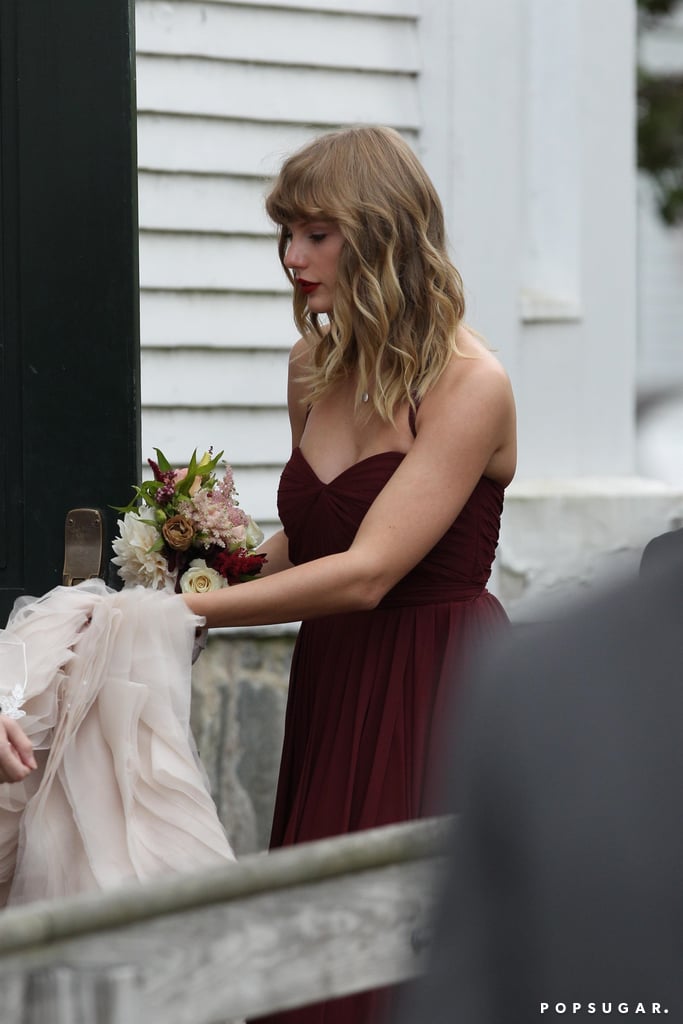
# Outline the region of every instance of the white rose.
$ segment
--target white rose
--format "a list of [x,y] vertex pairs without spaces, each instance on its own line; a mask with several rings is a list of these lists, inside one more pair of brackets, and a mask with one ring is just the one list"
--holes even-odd
[[181,578],[180,584],[182,593],[205,593],[220,589],[227,585],[227,582],[215,569],[208,567],[204,559],[194,559]]
[[247,525],[245,539],[247,548],[251,550],[259,546],[262,542],[264,538],[263,532],[254,520],[250,517]]
[[[118,521],[120,536],[113,541],[112,546],[117,557],[112,558],[112,563],[118,566],[118,574],[128,585],[140,585],[154,589],[168,588],[170,578],[165,557],[160,552],[150,550],[159,538],[158,530],[154,525],[142,521],[136,512],[126,512],[123,520]],[[141,509],[143,516],[152,515],[151,510],[145,508]]]

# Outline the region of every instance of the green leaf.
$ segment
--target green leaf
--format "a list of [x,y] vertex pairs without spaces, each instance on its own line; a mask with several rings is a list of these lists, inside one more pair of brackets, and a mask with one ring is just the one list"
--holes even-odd
[[156,460],[158,465],[161,472],[168,472],[173,468],[161,450],[157,448],[154,448],[157,458]]
[[134,510],[137,506],[137,504],[141,496],[142,492],[141,488],[136,485],[132,485],[135,494],[127,506],[108,506],[118,512],[124,514]]

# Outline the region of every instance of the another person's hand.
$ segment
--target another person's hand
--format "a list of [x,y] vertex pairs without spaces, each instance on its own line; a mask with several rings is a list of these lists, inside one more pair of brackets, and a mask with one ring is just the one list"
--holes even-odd
[[37,766],[30,741],[16,720],[0,714],[0,783],[21,781]]

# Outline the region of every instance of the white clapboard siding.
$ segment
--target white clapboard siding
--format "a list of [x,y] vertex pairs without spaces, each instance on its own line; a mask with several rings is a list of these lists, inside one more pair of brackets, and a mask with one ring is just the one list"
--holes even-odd
[[264,199],[269,180],[287,155],[323,130],[355,123],[386,123],[398,129],[417,148],[420,134],[418,0],[241,0],[136,0],[143,437],[143,458],[159,446],[175,465],[185,465],[192,449],[221,448],[234,467],[242,503],[268,532],[277,525],[275,497],[279,475],[292,447],[286,407],[286,356],[298,334],[292,318],[291,289],[278,260],[274,229],[265,216]]
[[354,17],[349,14],[265,8],[252,5],[181,2],[170,4],[161,0],[138,0],[136,7],[137,53],[187,56],[192,55],[216,59],[302,66],[336,66],[405,73],[417,71],[418,60],[417,42],[410,19],[395,20],[389,35],[384,17],[371,17],[365,12]]
[[274,229],[265,212],[264,201],[266,186],[262,179],[214,175],[168,174],[141,172],[139,176],[139,222],[141,230],[163,230],[266,235],[272,239]]
[[144,290],[141,295],[140,309],[141,321],[141,332],[146,348],[156,347],[181,346],[213,347],[222,349],[241,348],[290,348],[298,335],[293,320],[291,295],[287,293],[281,295],[256,293]]
[[143,423],[143,451],[148,454],[156,447],[160,448],[174,465],[184,465],[193,448],[203,451],[211,447],[224,450],[226,459],[234,466],[258,465],[263,466],[283,465],[292,450],[288,417],[285,408],[265,409],[256,405],[251,408],[217,408],[177,409],[170,418],[165,408],[147,407]]
[[[372,15],[380,14],[388,17],[417,17],[420,12],[420,0],[242,0],[250,6],[283,9],[297,9],[307,11],[330,11],[348,13],[356,12]],[[234,6],[234,0],[214,0],[214,2]]]
[[[319,133],[319,129],[304,125],[245,121],[223,118],[188,117],[184,115],[149,113],[140,111],[138,115],[138,165],[142,171],[189,172],[196,174],[219,174],[245,176],[272,177],[288,154],[294,151]],[[402,134],[413,146],[417,146],[418,136],[416,131],[403,129]]]
[[140,239],[140,284],[144,288],[239,290],[244,291],[257,290],[289,294],[291,289],[278,258],[275,239],[230,235],[202,235],[167,232],[144,232]]
[[142,401],[147,406],[183,408],[212,407],[282,407],[286,399],[286,384],[288,353],[283,350],[230,351],[228,363],[223,352],[213,349],[153,349],[145,349],[142,354]]
[[259,65],[251,63],[223,62],[207,59],[137,55],[137,89],[139,110],[223,117],[289,121],[298,117],[310,124],[326,126],[365,122],[377,122],[413,128],[419,124],[419,110],[413,75],[333,69],[322,72],[318,68]]
[[274,175],[286,154],[294,151],[317,134],[316,129],[301,125],[272,123],[148,113],[138,111],[138,164],[141,169],[246,175]]
[[[240,504],[246,511],[255,518],[267,536],[279,530],[279,524],[277,520],[276,497],[277,482],[279,477],[280,467],[263,468],[238,465],[235,469],[235,482]],[[228,454],[226,449],[226,459]]]

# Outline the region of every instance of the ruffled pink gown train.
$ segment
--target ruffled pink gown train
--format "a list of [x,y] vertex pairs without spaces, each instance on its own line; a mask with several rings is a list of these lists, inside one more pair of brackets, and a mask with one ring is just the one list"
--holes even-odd
[[67,896],[86,891],[103,890],[131,880],[145,881],[170,872],[189,872],[235,860],[217,813],[190,734],[191,658],[195,628],[201,622],[177,596],[138,587],[114,593],[97,579],[72,588],[58,587],[40,599],[19,599],[4,632],[0,632],[0,703],[4,708],[24,682],[17,678],[18,652],[25,657],[25,688],[22,725],[34,744],[39,767],[21,783],[0,785],[0,905]]

